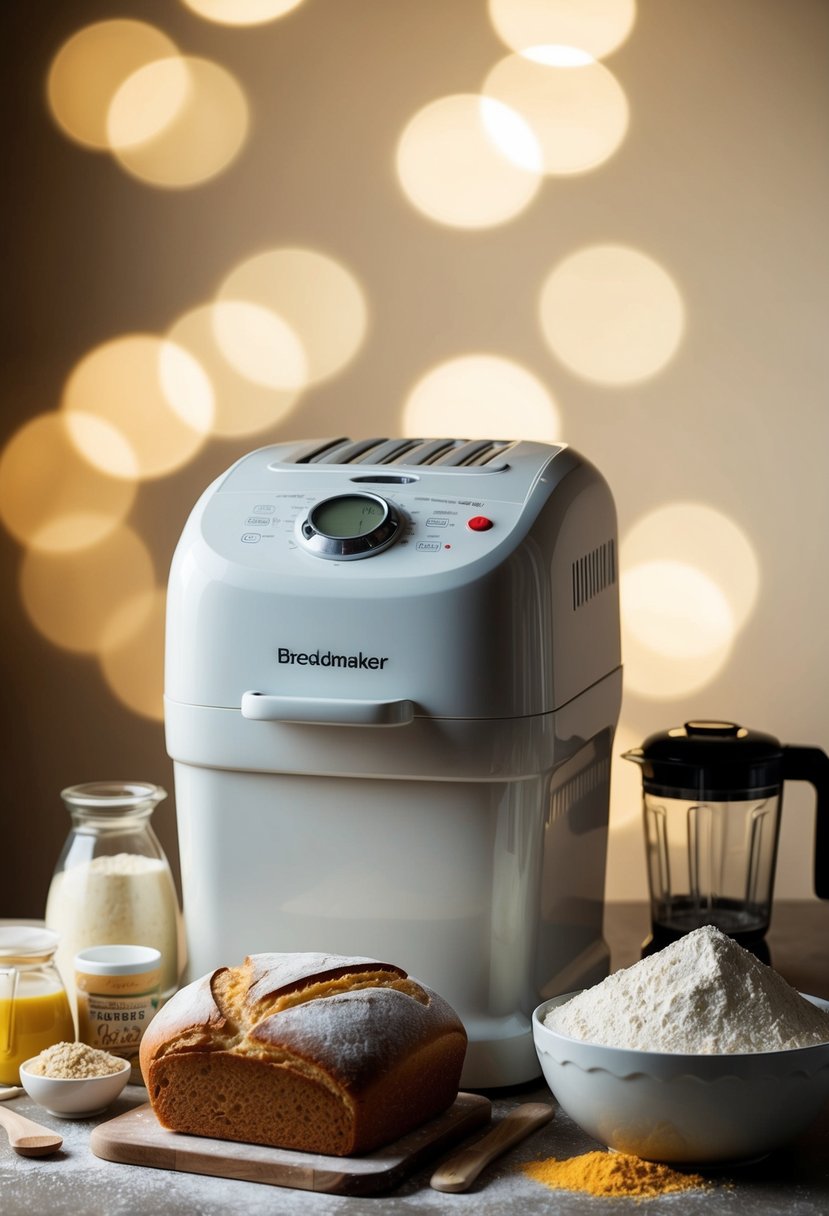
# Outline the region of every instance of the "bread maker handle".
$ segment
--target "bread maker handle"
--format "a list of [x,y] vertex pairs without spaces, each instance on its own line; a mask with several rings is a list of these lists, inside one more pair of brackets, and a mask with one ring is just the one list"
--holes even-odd
[[326,725],[400,726],[410,723],[414,717],[414,703],[408,700],[366,701],[351,699],[306,698],[272,695],[254,691],[246,691],[241,698],[241,715],[249,720]]
[[820,899],[829,899],[829,757],[821,749],[813,747],[785,746],[783,750],[784,755],[783,772],[784,780],[803,780],[812,784],[816,792],[816,816],[814,874],[814,892]]

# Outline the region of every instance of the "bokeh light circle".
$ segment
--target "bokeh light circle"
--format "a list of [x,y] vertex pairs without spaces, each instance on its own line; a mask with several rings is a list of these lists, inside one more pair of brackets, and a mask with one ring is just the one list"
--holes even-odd
[[235,160],[246,140],[249,127],[249,108],[243,88],[229,71],[208,59],[175,55],[143,65],[121,84],[110,104],[107,122],[108,141],[114,156],[129,173],[152,186],[175,189],[197,186],[221,173]]
[[708,685],[725,666],[738,635],[756,603],[760,578],[759,565],[752,545],[739,527],[724,514],[700,503],[671,503],[644,516],[625,534],[620,551],[621,576],[620,589],[626,688],[648,699],[661,700],[684,696]]
[[151,62],[177,55],[177,47],[169,37],[154,26],[137,20],[117,19],[97,23],[84,27],[65,42],[52,60],[47,79],[47,99],[54,118],[66,135],[85,146],[98,149],[107,149],[110,145],[107,125],[110,106],[121,85],[134,73]]
[[8,441],[0,457],[0,518],[7,529],[22,544],[38,550],[55,553],[74,551],[98,543],[121,523],[131,508],[136,492],[134,481],[110,476],[88,463],[71,440],[64,415],[54,412],[36,416],[23,425]]
[[525,368],[512,360],[487,353],[473,353],[451,359],[432,368],[419,379],[408,395],[403,408],[403,434],[411,436],[455,435],[467,438],[515,439],[520,438],[554,443],[559,436],[560,420],[555,402],[540,380]]
[[[154,335],[130,334],[104,343],[85,356],[70,374],[64,389],[62,405],[72,440],[89,463],[116,477],[149,478],[164,475],[186,463],[203,444],[212,425],[214,392],[202,368],[186,350]],[[120,436],[120,443],[112,441],[113,430]],[[90,425],[90,417],[98,420],[99,426]]]
[[496,32],[503,42],[517,52],[543,44],[560,44],[581,48],[597,59],[609,54],[626,40],[634,24],[636,16],[636,0],[488,0],[489,15]]
[[124,600],[110,616],[100,637],[97,648],[99,665],[108,687],[121,703],[140,716],[159,721],[163,720],[163,668],[166,596],[163,590],[157,587],[138,590]]
[[95,653],[111,619],[126,601],[151,588],[155,581],[152,559],[144,542],[127,526],[121,525],[97,544],[72,553],[46,553],[31,549],[24,555],[20,575],[20,588],[23,605],[35,627],[56,646],[78,653]]
[[675,560],[663,559],[639,564],[623,572],[620,590],[624,623],[628,633],[649,650],[669,658],[697,660],[721,651],[732,641],[735,631],[735,622],[727,599],[720,587],[709,575],[694,566]]
[[256,384],[273,389],[297,390],[303,388],[308,379],[308,363],[302,343],[292,329],[278,314],[257,304],[246,301],[220,300],[213,306],[212,317],[217,344],[224,357],[240,375]]
[[433,101],[416,113],[406,126],[398,142],[396,154],[397,177],[407,198],[416,208],[431,219],[449,226],[472,229],[495,226],[515,218],[532,202],[540,186],[540,156],[533,133],[521,117],[500,101],[475,94],[455,94]]
[[183,0],[184,4],[199,16],[216,23],[233,26],[249,26],[262,24],[278,19],[298,7],[302,0]]
[[269,388],[239,373],[226,358],[217,341],[215,316],[219,302],[201,305],[178,317],[167,333],[168,340],[194,357],[209,379],[213,398],[211,433],[214,437],[237,437],[254,434],[275,425],[289,413],[299,398],[299,392]]
[[[481,91],[486,97],[497,100],[523,119],[540,147],[539,169],[548,175],[570,175],[594,169],[608,159],[619,147],[628,129],[629,111],[625,93],[612,73],[590,56],[570,48],[538,47],[525,54],[510,55],[498,62],[487,75]],[[496,132],[494,138],[506,154]]]
[[304,352],[306,381],[311,385],[340,372],[355,356],[365,337],[368,315],[363,291],[354,276],[339,262],[315,250],[299,248],[283,248],[263,251],[242,262],[229,273],[218,290],[217,302],[247,303],[269,311],[294,335]]
[[654,509],[635,521],[626,532],[621,546],[620,557],[622,568],[627,569],[655,560],[675,559],[704,572],[720,589],[727,600],[736,628],[742,628],[756,605],[760,586],[760,564],[755,548],[743,529],[728,515],[707,504],[681,501],[669,503]]
[[132,73],[117,91],[110,105],[107,118],[107,132],[110,149],[114,151],[136,148],[158,137],[176,120],[192,97],[193,79],[187,60],[179,54],[154,60]]
[[634,248],[617,245],[595,245],[576,251],[557,265],[546,278],[542,288],[539,305],[541,328],[551,350],[563,364],[580,377],[605,385],[624,385],[643,381],[659,373],[675,355],[685,330],[685,311],[682,298],[673,279],[659,263]]

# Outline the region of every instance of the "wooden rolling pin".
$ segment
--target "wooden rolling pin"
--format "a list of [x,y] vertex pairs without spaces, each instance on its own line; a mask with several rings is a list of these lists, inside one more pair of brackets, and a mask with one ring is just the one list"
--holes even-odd
[[466,1190],[490,1162],[554,1117],[554,1107],[541,1103],[526,1103],[514,1109],[480,1140],[471,1146],[461,1149],[441,1164],[430,1179],[430,1185],[438,1191],[456,1193]]

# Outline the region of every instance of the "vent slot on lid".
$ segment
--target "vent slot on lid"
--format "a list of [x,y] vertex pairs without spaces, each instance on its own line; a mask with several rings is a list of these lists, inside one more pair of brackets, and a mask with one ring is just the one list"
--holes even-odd
[[490,463],[496,456],[502,456],[515,446],[515,441],[504,441],[480,440],[463,444],[456,454],[457,459],[448,459],[445,463],[466,467],[483,467]]
[[[289,463],[298,464],[348,465],[358,464],[419,466],[430,465],[458,468],[485,467],[515,446],[515,441],[478,440],[439,438],[373,438],[354,441],[346,436],[328,440],[319,440],[302,446],[293,456]],[[503,466],[493,465],[493,470]]]
[[391,463],[398,465],[402,464],[414,466],[419,466],[436,463],[439,457],[451,450],[456,441],[449,439],[433,439],[422,441],[409,451],[398,457]]
[[370,453],[378,447],[383,441],[377,438],[365,439],[367,440],[351,441],[347,440],[342,444],[330,449],[317,458],[318,463],[341,465],[365,462],[370,459]]
[[419,447],[397,458],[395,463],[416,464],[432,464],[438,467],[484,467],[496,456],[500,456],[514,446],[514,441],[452,439],[422,441]]
[[349,442],[346,436],[328,440],[316,440],[304,445],[285,463],[304,464],[318,462],[324,454]]
[[365,456],[363,462],[374,464],[388,464],[425,442],[419,438],[398,439],[382,440],[379,445]]
[[616,568],[615,541],[610,539],[572,563],[572,594],[573,610],[578,609],[608,587],[615,583],[617,575]]

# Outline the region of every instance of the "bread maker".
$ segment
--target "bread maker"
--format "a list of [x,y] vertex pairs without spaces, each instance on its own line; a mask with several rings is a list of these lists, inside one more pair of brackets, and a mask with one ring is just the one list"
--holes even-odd
[[366,956],[397,964],[448,999],[464,1022],[470,1042],[462,1082],[473,1089],[521,1083],[539,1075],[529,1016],[541,1000],[597,982],[608,973],[608,951],[602,935],[611,746],[621,700],[616,521],[612,495],[597,470],[569,447],[530,442],[341,438],[270,445],[243,457],[204,491],[186,523],[172,562],[168,594],[165,675],[165,740],[173,762],[190,976],[262,951],[309,951]]

